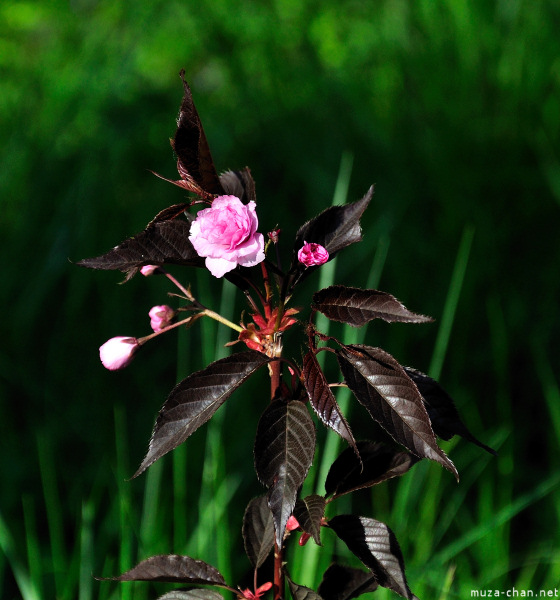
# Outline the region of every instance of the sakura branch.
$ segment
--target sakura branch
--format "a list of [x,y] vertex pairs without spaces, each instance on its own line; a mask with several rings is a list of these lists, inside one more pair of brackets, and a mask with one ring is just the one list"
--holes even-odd
[[[175,308],[164,302],[150,309],[151,333],[142,338],[117,336],[100,347],[100,360],[110,371],[128,367],[144,343],[181,326],[193,326],[199,318],[208,317],[231,329],[237,337],[228,344],[246,347],[191,374],[174,387],[157,416],[146,455],[133,477],[139,476],[155,462],[179,446],[208,421],[235,391],[267,364],[270,391],[255,432],[243,432],[244,440],[254,435],[254,470],[263,487],[262,496],[247,499],[241,534],[254,584],[252,590],[227,583],[216,567],[198,558],[169,554],[148,558],[114,580],[166,581],[190,586],[170,593],[175,600],[218,599],[222,597],[207,587],[222,588],[240,599],[255,600],[272,593],[274,600],[284,600],[287,587],[294,599],[349,600],[383,586],[410,600],[416,599],[406,580],[404,560],[391,528],[368,515],[336,514],[336,498],[405,475],[419,460],[433,460],[459,478],[453,462],[438,445],[438,436],[447,440],[457,434],[493,453],[492,449],[477,440],[462,421],[450,397],[437,382],[418,370],[402,366],[394,356],[371,344],[347,345],[317,329],[315,313],[353,327],[361,327],[375,320],[415,324],[430,323],[432,318],[411,311],[392,295],[378,290],[336,285],[317,291],[308,299],[309,317],[297,320],[306,309],[289,306],[300,284],[345,248],[362,240],[361,219],[371,200],[374,187],[352,204],[330,207],[300,226],[288,247],[289,257],[281,261],[287,235],[276,225],[266,237],[259,231],[255,185],[249,168],[217,174],[202,125],[182,71],[184,93],[172,147],[176,154],[179,180],[165,179],[192,195],[189,200],[160,211],[143,230],[99,257],[79,261],[81,266],[101,270],[121,270],[129,281],[139,270],[144,276],[163,275],[179,290],[169,296],[183,303]],[[291,580],[285,552],[294,531],[300,532],[299,544],[321,543],[321,535],[336,535],[363,565],[362,569],[336,564],[328,568],[316,592]],[[187,279],[195,268],[204,269],[213,277],[227,279],[243,293],[247,305],[237,325],[198,302],[190,287],[168,272],[166,266],[184,267]],[[349,445],[332,464],[324,482],[326,493],[301,497],[301,489],[311,467],[317,445],[316,422],[335,433]],[[379,439],[357,440],[332,391],[342,380],[375,424],[381,427],[392,444]],[[335,355],[341,374],[330,382],[316,356],[325,350]],[[283,355],[286,335],[297,339],[300,350],[294,358]]]

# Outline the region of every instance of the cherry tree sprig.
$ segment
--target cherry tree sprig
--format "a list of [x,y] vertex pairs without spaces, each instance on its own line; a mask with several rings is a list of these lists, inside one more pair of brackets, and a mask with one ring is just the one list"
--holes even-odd
[[[338,497],[405,475],[420,459],[436,461],[459,479],[455,465],[439,446],[437,437],[447,440],[457,434],[493,454],[493,450],[476,439],[463,422],[449,396],[436,381],[416,369],[405,367],[383,349],[367,344],[347,345],[317,329],[314,317],[317,312],[354,328],[380,319],[390,323],[430,323],[432,318],[410,311],[390,293],[335,284],[312,294],[306,327],[294,328],[302,308],[287,307],[299,284],[347,247],[362,240],[361,219],[373,196],[373,186],[355,203],[330,207],[303,224],[295,234],[288,268],[283,268],[280,245],[285,238],[277,224],[266,237],[258,232],[257,201],[254,182],[249,168],[217,174],[191,92],[182,72],[184,92],[172,146],[176,155],[179,180],[167,180],[195,197],[160,211],[139,234],[127,239],[102,256],[80,261],[80,265],[95,269],[124,271],[128,280],[140,271],[145,275],[164,274],[180,291],[171,295],[187,303],[174,309],[164,303],[151,308],[149,315],[153,333],[142,338],[119,336],[100,346],[101,362],[112,371],[129,365],[142,345],[154,337],[207,316],[237,332],[236,342],[248,347],[187,376],[173,388],[157,417],[146,454],[133,477],[138,476],[202,427],[239,387],[266,365],[269,373],[270,393],[263,405],[254,440],[254,470],[265,491],[249,501],[243,517],[242,535],[245,552],[253,570],[253,589],[229,586],[217,568],[199,559],[171,554],[150,557],[114,580],[166,581],[200,587],[172,591],[173,600],[219,600],[223,597],[206,587],[226,589],[240,599],[256,600],[271,591],[274,600],[285,600],[286,584],[295,600],[349,600],[383,586],[410,600],[418,600],[408,586],[402,553],[392,530],[384,523],[365,515],[332,514]],[[285,550],[293,531],[301,531],[300,546],[311,540],[321,545],[321,534],[336,535],[362,563],[366,570],[333,563],[325,572],[316,592],[293,581],[285,561]],[[206,269],[213,277],[225,278],[242,291],[249,306],[250,322],[242,315],[239,326],[199,303],[190,290],[164,269],[164,264]],[[325,482],[325,495],[313,494],[301,498],[301,489],[312,464],[317,443],[314,416],[349,445],[330,466]],[[331,389],[344,384],[385,435],[381,439],[357,440]],[[316,356],[324,350],[335,356],[341,375],[330,382]],[[288,332],[301,334],[301,353],[296,359],[284,356],[283,339]],[[271,575],[267,559],[273,553]],[[188,318],[176,320],[186,310]]]

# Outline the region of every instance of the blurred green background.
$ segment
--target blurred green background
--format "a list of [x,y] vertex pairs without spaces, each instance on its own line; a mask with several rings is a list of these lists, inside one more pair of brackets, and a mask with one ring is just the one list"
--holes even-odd
[[[252,439],[266,398],[259,398],[265,378],[229,401],[214,426],[201,429],[179,453],[137,480],[126,482],[143,457],[156,413],[175,381],[214,359],[228,335],[207,323],[184,334],[164,336],[149,346],[128,370],[110,374],[99,364],[97,347],[113,335],[144,335],[150,331],[146,312],[170,290],[160,278],[138,278],[120,287],[121,274],[84,271],[70,262],[100,254],[140,230],[160,209],[183,200],[183,192],[153,176],[149,169],[175,179],[175,161],[169,144],[182,94],[179,70],[184,67],[219,171],[249,165],[256,181],[261,232],[281,225],[286,261],[296,227],[331,204],[337,182],[348,181],[348,201],[356,201],[375,182],[376,194],[363,219],[364,241],[339,255],[334,281],[365,288],[370,277],[412,309],[438,319],[432,326],[370,326],[365,342],[383,347],[404,364],[436,372],[476,436],[500,450],[497,460],[462,441],[445,445],[463,477],[459,486],[436,465],[420,465],[401,482],[376,492],[368,514],[393,527],[403,548],[411,587],[420,598],[468,598],[472,588],[553,590],[560,582],[560,399],[559,384],[560,64],[560,5],[555,0],[271,0],[23,1],[3,0],[0,5],[0,211],[3,321],[1,325],[0,396],[0,597],[5,598],[154,598],[162,588],[94,582],[90,574],[110,576],[152,554],[187,551],[216,564],[236,585],[249,569],[238,534],[244,507],[252,496],[262,493],[252,470]],[[232,290],[202,273],[177,271],[212,308],[232,311]],[[448,348],[433,354],[445,306],[457,298]],[[319,283],[317,275],[293,302],[305,308]],[[309,567],[300,582],[311,585],[321,577]]]

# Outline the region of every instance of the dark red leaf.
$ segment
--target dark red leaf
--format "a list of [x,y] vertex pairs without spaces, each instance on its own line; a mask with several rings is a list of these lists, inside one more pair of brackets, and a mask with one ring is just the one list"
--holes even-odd
[[274,524],[271,511],[266,497],[262,496],[251,500],[246,509],[243,520],[242,531],[246,553],[251,562],[255,568],[259,568],[265,561],[274,545]]
[[435,460],[449,470],[458,478],[457,470],[451,461],[438,446],[421,394],[402,366],[389,354],[381,349],[363,345],[345,346],[337,351],[337,357],[346,382],[358,400],[368,411],[374,420],[378,422],[396,441],[418,457]]
[[181,71],[180,75],[183,82],[184,94],[179,114],[176,133],[172,142],[172,146],[177,156],[177,168],[182,181],[172,182],[208,200],[215,195],[223,194],[223,190],[216,172],[205,134],[197,111],[194,104],[191,91],[184,77],[184,71]]
[[193,588],[189,589],[179,589],[168,592],[158,598],[157,600],[223,600],[223,596],[217,592],[212,590],[200,588]]
[[188,556],[174,555],[157,555],[144,560],[128,571],[119,576],[108,579],[119,581],[157,581],[179,583],[185,583],[226,586],[227,584],[218,570],[214,567],[200,560],[196,560]]
[[313,494],[297,501],[294,510],[294,515],[304,532],[310,534],[317,545],[321,545],[320,535],[321,525],[321,521],[324,515],[326,503],[325,497]]
[[247,167],[239,171],[226,171],[219,176],[220,182],[225,194],[236,196],[245,203],[252,201],[256,202],[255,184],[249,168]]
[[328,524],[340,539],[344,541],[352,553],[360,559],[372,572],[378,584],[383,587],[389,588],[409,600],[417,600],[407,584],[403,557],[398,543],[394,534],[387,525],[374,519],[352,515],[339,515],[330,520]]
[[294,600],[323,600],[320,595],[309,588],[295,583],[287,576],[289,589],[293,599]]
[[204,267],[205,261],[196,252],[188,238],[190,227],[190,223],[182,219],[174,219],[157,222],[147,227],[144,231],[133,237],[126,240],[105,254],[98,257],[81,260],[78,265],[88,268],[99,270],[119,270],[127,273],[127,279],[133,276],[141,266],[152,265],[174,264]]
[[457,434],[494,455],[498,455],[493,449],[478,440],[469,430],[461,419],[452,399],[438,382],[421,372],[413,368],[405,367],[405,370],[408,375],[416,384],[423,399],[434,431],[437,436],[447,441]]
[[336,564],[332,564],[325,573],[322,581],[318,589],[319,593],[324,600],[350,600],[368,592],[374,592],[378,587],[374,577],[371,573],[355,568]]
[[207,422],[231,394],[252,374],[271,359],[258,351],[248,350],[217,361],[200,371],[192,374],[177,385],[169,395],[157,418],[147,454],[134,477],[139,475],[157,460],[183,442],[202,425]]
[[310,352],[304,356],[303,363],[302,378],[311,406],[323,423],[334,431],[344,439],[355,449],[356,443],[349,426],[346,420],[342,414],[334,396],[314,353]]
[[337,497],[356,490],[370,487],[394,477],[400,476],[409,470],[419,459],[405,451],[397,450],[378,442],[362,441],[357,443],[357,450],[359,454],[359,458],[348,448],[344,450],[332,465],[328,473],[325,484],[326,494]]
[[263,414],[258,425],[254,448],[255,468],[260,481],[268,488],[268,503],[273,515],[275,526],[277,544],[281,544],[288,520],[293,511],[298,490],[302,484],[312,463],[315,446],[315,428],[305,404],[296,400],[276,400],[269,405]]
[[332,320],[343,322],[355,327],[360,327],[374,319],[382,319],[388,322],[397,322],[420,323],[433,321],[430,317],[411,312],[392,295],[376,290],[365,290],[337,285],[317,291],[313,296],[314,307]]

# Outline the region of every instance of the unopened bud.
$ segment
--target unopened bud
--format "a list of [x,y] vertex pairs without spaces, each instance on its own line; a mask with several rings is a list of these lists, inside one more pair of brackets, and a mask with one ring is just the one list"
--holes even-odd
[[159,269],[160,268],[156,265],[146,265],[140,268],[141,275],[148,276],[155,274]]
[[304,246],[298,251],[298,260],[307,267],[321,265],[327,262],[329,258],[329,252],[320,244],[304,242]]
[[132,337],[119,336],[110,339],[100,347],[99,352],[101,361],[104,367],[110,370],[118,370],[128,366],[132,360],[135,352],[140,346],[138,340]]
[[158,332],[164,329],[169,325],[175,314],[175,311],[170,307],[166,305],[159,305],[153,307],[149,312],[149,316],[151,320],[150,324],[154,332]]

